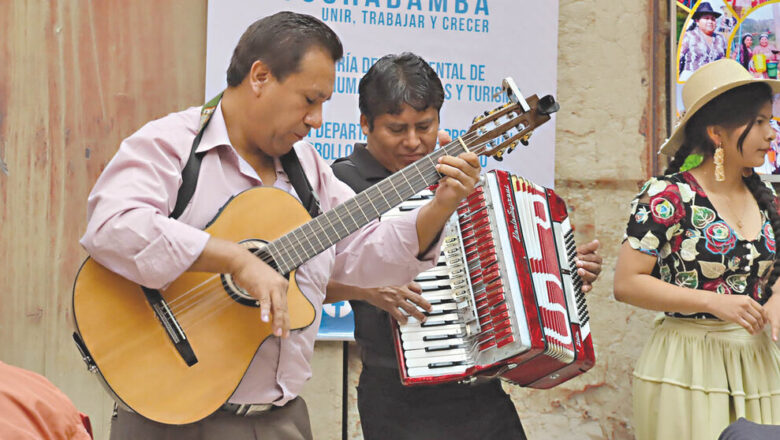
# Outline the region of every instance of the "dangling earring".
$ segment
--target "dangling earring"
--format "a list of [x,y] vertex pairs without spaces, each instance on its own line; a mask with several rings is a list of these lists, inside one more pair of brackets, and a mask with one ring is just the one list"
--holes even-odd
[[725,176],[723,164],[724,162],[724,153],[723,148],[721,143],[716,149],[713,157],[715,166],[715,180],[719,182],[725,181]]

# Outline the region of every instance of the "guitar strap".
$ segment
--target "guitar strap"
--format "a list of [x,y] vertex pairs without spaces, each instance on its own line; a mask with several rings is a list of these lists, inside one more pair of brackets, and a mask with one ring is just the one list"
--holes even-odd
[[[200,129],[193,141],[188,159],[182,171],[182,183],[178,191],[175,206],[169,217],[176,219],[182,214],[194,194],[197,184],[202,158],[205,152],[196,153],[198,146],[216,108],[222,97],[222,92],[203,105],[201,112]],[[318,216],[321,212],[319,200],[304,172],[294,148],[280,158],[281,165],[304,206],[312,218]]]

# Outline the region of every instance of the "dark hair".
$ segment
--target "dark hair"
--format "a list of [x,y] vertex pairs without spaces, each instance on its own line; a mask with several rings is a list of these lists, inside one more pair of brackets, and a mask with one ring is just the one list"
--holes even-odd
[[402,104],[407,104],[419,112],[433,107],[439,113],[444,100],[444,93],[441,81],[436,73],[426,61],[412,53],[406,52],[399,55],[387,55],[379,59],[360,80],[359,87],[359,108],[362,114],[367,117],[370,131],[372,130],[375,118],[384,114],[400,114]]
[[[664,172],[665,176],[678,172],[688,155],[694,152],[707,156],[713,156],[716,147],[706,132],[706,127],[716,125],[731,129],[748,124],[738,138],[737,147],[741,153],[744,141],[755,122],[761,107],[772,100],[772,89],[765,83],[756,83],[737,87],[723,93],[708,103],[692,116],[685,127],[685,141],[677,151]],[[775,198],[770,189],[766,187],[755,172],[742,179],[756,200],[760,208],[768,213],[770,223],[776,234],[780,234],[780,215],[777,210]],[[780,260],[776,257],[773,269],[769,277],[767,287],[770,292],[773,285],[780,275]]]
[[749,38],[753,39],[752,34],[748,33],[742,37],[741,42],[741,49],[739,57],[739,61],[745,69],[749,69],[749,65],[750,59],[749,52],[751,48],[746,46],[745,41],[748,37]]
[[287,11],[283,11],[256,21],[246,29],[234,50],[227,72],[227,82],[230,87],[238,86],[248,74],[253,63],[258,60],[266,64],[278,81],[282,81],[290,74],[298,71],[301,58],[315,45],[329,53],[335,63],[343,56],[343,47],[337,35],[323,22],[312,16]]

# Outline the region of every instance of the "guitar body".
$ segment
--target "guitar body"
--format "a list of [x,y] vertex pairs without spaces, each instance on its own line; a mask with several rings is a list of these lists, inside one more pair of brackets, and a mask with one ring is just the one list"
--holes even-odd
[[[73,293],[73,309],[76,330],[96,367],[96,371],[118,402],[149,419],[165,424],[187,424],[203,419],[218,409],[234,392],[263,341],[271,335],[271,325],[260,321],[260,307],[244,304],[232,298],[223,286],[221,279],[210,273],[184,273],[165,290],[160,292],[186,337],[198,362],[188,367],[140,286],[108,270],[90,258],[85,261],[75,281]],[[253,239],[270,242],[311,219],[306,210],[295,198],[278,189],[257,187],[247,190],[230,200],[205,230],[213,236],[237,242]],[[299,290],[292,270],[287,296],[292,330],[310,326],[316,317],[314,307]]]

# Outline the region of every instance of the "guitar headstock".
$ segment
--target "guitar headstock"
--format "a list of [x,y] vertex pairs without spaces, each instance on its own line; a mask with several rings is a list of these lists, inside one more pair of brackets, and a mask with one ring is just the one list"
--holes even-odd
[[479,155],[490,155],[499,161],[503,159],[503,155],[509,153],[520,143],[526,145],[535,128],[550,120],[550,115],[559,110],[559,105],[550,94],[540,98],[533,94],[526,100],[522,95],[512,79],[504,78],[502,92],[507,94],[510,101],[503,105],[474,118],[468,133],[462,136],[463,141],[467,144],[470,150]]

